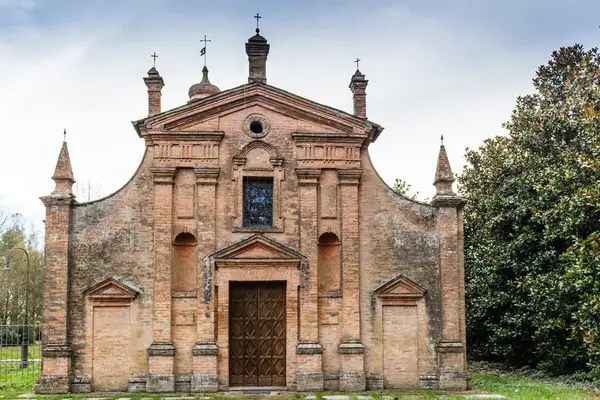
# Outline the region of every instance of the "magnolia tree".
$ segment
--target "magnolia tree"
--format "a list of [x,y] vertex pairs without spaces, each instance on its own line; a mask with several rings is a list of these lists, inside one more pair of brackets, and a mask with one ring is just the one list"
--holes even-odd
[[472,357],[503,362],[518,366],[531,366],[557,373],[585,370],[592,377],[600,377],[600,62],[597,49],[586,51],[579,44],[553,52],[551,61],[539,68],[533,81],[536,93],[518,98],[511,119],[504,125],[508,135],[486,140],[478,150],[466,150],[467,165],[458,180],[460,192],[468,201],[465,210],[465,260],[468,338]]

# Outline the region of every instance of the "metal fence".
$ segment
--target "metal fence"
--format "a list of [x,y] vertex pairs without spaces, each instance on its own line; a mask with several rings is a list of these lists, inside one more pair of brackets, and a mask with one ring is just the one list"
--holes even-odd
[[26,386],[31,387],[35,382],[39,376],[41,369],[41,325],[37,323],[26,325],[22,324],[0,325],[0,388],[16,388]]

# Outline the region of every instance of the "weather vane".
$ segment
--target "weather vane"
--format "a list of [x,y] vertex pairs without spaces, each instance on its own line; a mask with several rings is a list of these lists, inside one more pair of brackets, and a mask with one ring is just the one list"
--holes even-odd
[[359,62],[362,61],[358,58],[353,62],[356,63],[357,67],[357,70],[359,70]]
[[201,49],[200,54],[202,56],[204,56],[204,66],[206,66],[206,51],[207,43],[212,41],[210,40],[208,40],[206,35],[204,35],[204,39],[202,39],[199,41],[204,43],[204,47]]
[[260,13],[258,13],[253,17],[257,20],[257,24],[256,33],[258,34],[260,32],[259,27],[259,19],[263,18],[258,14]]
[[155,67],[156,59],[157,57],[158,59],[158,55],[154,52],[151,56],[153,59],[153,67]]

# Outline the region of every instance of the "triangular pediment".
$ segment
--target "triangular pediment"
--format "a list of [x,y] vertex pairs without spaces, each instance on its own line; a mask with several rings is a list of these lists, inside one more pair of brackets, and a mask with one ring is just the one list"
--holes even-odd
[[299,261],[305,258],[303,254],[293,248],[263,235],[257,234],[227,246],[220,250],[212,254],[212,258],[216,260],[260,260],[258,259]]
[[378,295],[416,295],[421,296],[425,293],[425,289],[424,289],[417,284],[411,280],[401,275],[399,275],[384,283],[375,289],[374,293]]
[[117,277],[111,277],[92,286],[84,291],[84,295],[94,300],[114,301],[119,300],[133,300],[138,294],[140,290],[127,281]]
[[161,132],[163,135],[168,133],[183,134],[188,133],[199,134],[218,130],[218,124],[216,118],[232,113],[257,106],[302,121],[298,129],[335,135],[346,134],[352,136],[361,135],[365,138],[378,134],[381,129],[378,125],[349,113],[317,103],[267,84],[255,83],[248,85],[244,85],[212,95],[202,99],[193,101],[182,106],[140,120],[133,123],[140,136]]

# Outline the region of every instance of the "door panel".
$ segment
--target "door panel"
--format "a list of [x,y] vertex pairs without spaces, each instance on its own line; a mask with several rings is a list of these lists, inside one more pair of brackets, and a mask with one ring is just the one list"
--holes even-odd
[[232,282],[230,288],[230,304],[229,311],[230,327],[229,338],[230,370],[230,386],[285,386],[285,334],[286,330],[285,321],[285,282],[244,282],[236,283]]

